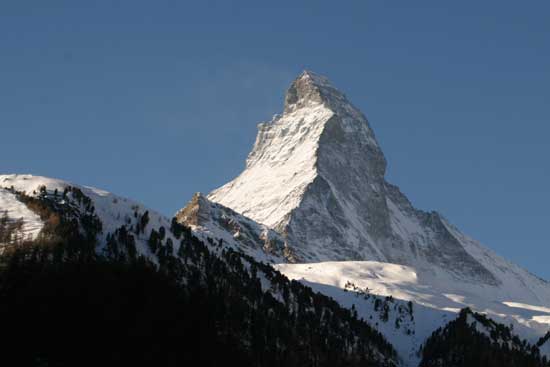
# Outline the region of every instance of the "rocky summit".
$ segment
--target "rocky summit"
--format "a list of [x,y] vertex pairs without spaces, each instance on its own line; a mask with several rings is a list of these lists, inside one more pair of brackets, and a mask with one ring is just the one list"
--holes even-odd
[[275,117],[272,121],[259,124],[257,138],[244,170],[237,178],[211,193],[208,198],[272,228],[285,237],[287,244],[300,261],[312,262],[335,260],[373,260],[427,268],[440,267],[460,278],[496,285],[500,281],[489,269],[478,262],[456,232],[439,213],[416,210],[399,188],[385,181],[386,160],[367,118],[337,89],[324,77],[306,70],[292,83],[285,96],[284,113]]

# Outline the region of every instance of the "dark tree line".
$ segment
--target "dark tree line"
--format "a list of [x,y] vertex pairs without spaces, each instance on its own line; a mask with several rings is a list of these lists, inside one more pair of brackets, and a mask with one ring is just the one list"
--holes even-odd
[[[458,318],[452,321],[444,327],[436,330],[426,342],[422,350],[422,358],[421,367],[433,367],[437,366],[454,367],[545,367],[550,366],[546,358],[541,356],[537,346],[532,346],[512,333],[509,327],[495,322],[480,314],[473,312],[469,309],[463,309],[460,313]],[[487,331],[482,332],[472,323],[473,319]]]
[[548,341],[550,341],[550,330],[545,336],[541,338],[537,344],[540,346],[541,346],[547,342]]

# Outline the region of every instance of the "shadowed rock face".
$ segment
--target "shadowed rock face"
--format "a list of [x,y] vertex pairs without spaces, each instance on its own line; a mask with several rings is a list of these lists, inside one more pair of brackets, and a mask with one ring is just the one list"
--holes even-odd
[[282,235],[299,260],[309,262],[335,260],[374,260],[414,266],[427,269],[436,266],[462,279],[491,284],[499,284],[493,274],[471,256],[458,239],[448,229],[445,221],[436,213],[426,213],[415,209],[399,189],[385,181],[386,160],[366,117],[348,101],[345,95],[333,87],[326,78],[310,72],[304,72],[292,83],[285,97],[284,113],[268,123],[260,124],[255,145],[247,160],[246,170],[237,178],[209,195],[209,199],[226,206],[274,229]]

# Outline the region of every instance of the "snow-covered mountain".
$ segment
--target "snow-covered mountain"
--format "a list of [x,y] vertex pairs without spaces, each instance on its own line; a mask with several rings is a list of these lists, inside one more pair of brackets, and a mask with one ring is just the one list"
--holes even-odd
[[429,270],[438,267],[453,273],[457,278],[494,285],[499,284],[499,279],[473,256],[450,230],[445,220],[436,212],[428,213],[415,209],[399,189],[385,181],[386,160],[365,116],[350,103],[345,96],[331,85],[325,77],[304,71],[293,83],[286,95],[284,113],[268,123],[262,123],[253,149],[248,158],[245,170],[234,180],[211,193],[208,198],[272,228],[284,235],[288,245],[302,262],[346,260],[372,260],[413,266]]
[[[78,188],[86,197],[90,198],[96,214],[101,221],[101,230],[98,236],[99,252],[106,246],[109,235],[113,235],[122,226],[133,233],[138,253],[149,254],[149,249],[147,245],[151,230],[159,230],[160,226],[168,230],[171,226],[171,222],[168,218],[157,212],[148,208],[133,200],[115,195],[101,189],[73,184],[62,180],[26,174],[13,174],[9,175],[0,175],[0,215],[4,210],[12,222],[22,218],[24,232],[32,239],[36,239],[44,225],[45,220],[41,218],[17,198],[17,191],[33,197],[42,194],[55,200],[59,206],[72,210],[76,215],[81,216],[84,211],[81,204],[74,201],[73,193],[63,194],[68,188]],[[137,227],[146,212],[147,222],[139,231]],[[171,237],[171,233],[167,233],[167,237]],[[175,238],[171,239],[176,242]]]
[[[349,308],[353,302],[343,292],[348,281],[379,296],[392,296],[403,301],[412,301],[424,313],[423,322],[413,325],[414,333],[395,339],[390,332],[382,331],[387,338],[397,343],[402,355],[412,364],[416,363],[414,352],[434,329],[444,324],[462,308],[469,307],[507,324],[514,323],[516,331],[533,343],[550,328],[550,284],[502,258],[462,233],[437,212],[426,212],[416,209],[399,189],[385,180],[386,160],[367,119],[325,77],[306,71],[293,82],[286,95],[283,115],[275,115],[272,121],[259,124],[259,131],[252,151],[248,157],[245,170],[235,179],[208,195],[209,199],[278,232],[285,240],[285,246],[293,257],[277,268],[291,278],[300,280],[318,290],[330,294]],[[362,317],[371,318],[370,311],[364,311]]]

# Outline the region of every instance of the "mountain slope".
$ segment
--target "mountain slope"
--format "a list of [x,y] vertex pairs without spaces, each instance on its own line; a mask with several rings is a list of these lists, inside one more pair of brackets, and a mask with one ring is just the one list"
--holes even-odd
[[33,240],[44,226],[39,216],[29,209],[21,202],[8,190],[0,188],[0,213],[1,217],[0,221],[0,225],[4,234],[0,236],[0,245],[5,242],[9,242],[17,239],[11,237],[7,232],[14,232],[9,230],[9,227],[20,227],[17,232],[25,239]]
[[[376,325],[377,329],[393,344],[402,358],[411,366],[417,366],[420,356],[416,354],[422,345],[435,329],[443,327],[457,316],[461,309],[468,307],[484,314],[496,321],[505,325],[513,325],[515,334],[533,344],[550,329],[550,325],[543,318],[550,316],[550,309],[535,305],[543,304],[518,282],[506,282],[507,288],[456,282],[446,273],[421,274],[414,268],[401,265],[369,261],[350,261],[295,264],[279,264],[274,267],[289,278],[297,280],[337,300],[342,306],[350,308],[354,306],[359,316]],[[385,321],[374,307],[373,301],[378,298],[384,299],[391,296],[393,300],[388,318]],[[397,305],[403,305],[411,301],[413,322],[392,310]],[[400,327],[396,327],[395,318],[400,318]],[[541,348],[541,353],[550,357],[545,348]],[[523,302],[517,300],[529,300]]]
[[[157,212],[147,208],[135,201],[115,195],[100,189],[71,184],[62,180],[39,176],[11,174],[13,175],[0,175],[0,189],[6,197],[10,197],[10,202],[4,201],[0,210],[7,209],[10,216],[16,218],[23,216],[25,225],[34,226],[33,238],[37,237],[44,224],[44,220],[40,220],[39,216],[26,208],[24,215],[15,212],[16,208],[25,208],[25,206],[10,189],[34,197],[41,195],[45,198],[54,201],[62,208],[73,211],[80,215],[84,208],[82,203],[75,202],[74,193],[70,192],[64,195],[65,191],[74,187],[90,200],[94,208],[94,212],[101,220],[102,227],[97,239],[99,244],[99,251],[104,251],[108,241],[108,235],[112,235],[123,226],[133,234],[138,252],[146,255],[150,253],[148,245],[149,236],[152,229],[157,231],[162,227],[169,230],[171,224],[170,220]],[[168,232],[168,237],[175,242],[175,238]]]
[[[0,208],[8,213],[27,214],[19,218],[23,227],[0,227],[10,234],[0,246],[0,317],[4,320],[3,333],[12,336],[4,345],[3,360],[19,366],[122,365],[218,365],[222,363],[265,366],[357,366],[361,365],[396,366],[398,362],[393,348],[376,330],[331,299],[297,282],[292,282],[271,267],[233,249],[234,244],[224,244],[204,235],[204,241],[194,236],[190,229],[145,208],[136,202],[96,189],[84,187],[49,178],[26,175],[7,175],[0,178],[8,206]],[[36,221],[38,215],[41,226],[39,233],[32,239],[17,235],[28,221]],[[25,341],[25,352],[21,355],[21,340]],[[98,341],[97,334],[107,334]]]

